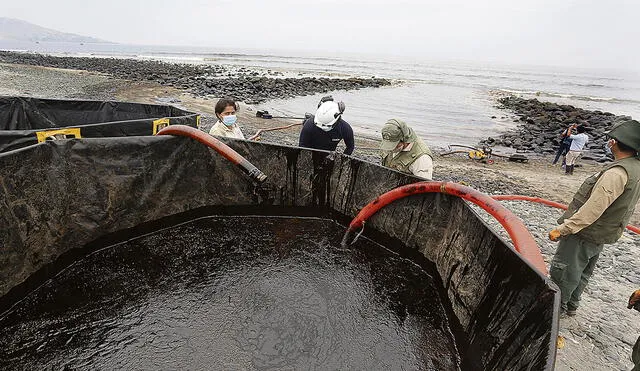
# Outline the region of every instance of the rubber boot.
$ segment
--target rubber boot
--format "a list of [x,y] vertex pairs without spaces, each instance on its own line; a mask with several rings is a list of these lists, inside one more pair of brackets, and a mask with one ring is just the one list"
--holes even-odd
[[572,175],[573,173],[573,171],[574,165],[566,165],[565,170],[565,174],[568,175]]

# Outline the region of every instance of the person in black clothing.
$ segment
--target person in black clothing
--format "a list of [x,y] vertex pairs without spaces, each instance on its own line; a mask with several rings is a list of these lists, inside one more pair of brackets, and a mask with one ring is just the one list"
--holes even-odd
[[304,121],[299,140],[300,147],[330,151],[335,151],[340,141],[344,140],[346,147],[343,154],[351,155],[355,147],[353,131],[350,125],[340,117],[344,111],[344,103],[333,101],[333,98],[329,96],[322,99],[315,114],[309,117]]
[[[551,165],[555,165],[558,161],[561,155],[562,156],[566,156],[571,146],[572,139],[568,137],[568,133],[569,129],[567,128],[562,132],[560,145],[557,152],[554,160]],[[563,161],[563,167],[564,165],[564,159]]]
[[[331,96],[322,98],[320,102],[315,115],[311,115],[304,120],[299,139],[299,146],[313,149],[329,151],[335,151],[340,141],[344,140],[346,147],[343,154],[349,155],[353,153],[355,147],[353,131],[350,125],[340,117],[344,111],[344,103],[340,102],[335,102]],[[312,155],[313,165],[312,186],[313,202],[318,205],[324,205],[327,199],[329,187],[329,181],[334,162],[334,155],[315,151]]]

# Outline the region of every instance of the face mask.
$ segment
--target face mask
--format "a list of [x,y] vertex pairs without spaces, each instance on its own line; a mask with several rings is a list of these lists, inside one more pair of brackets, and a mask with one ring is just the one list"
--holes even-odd
[[235,115],[227,115],[229,116],[224,116],[222,121],[224,125],[229,126],[231,126],[235,124],[237,120],[237,116]]

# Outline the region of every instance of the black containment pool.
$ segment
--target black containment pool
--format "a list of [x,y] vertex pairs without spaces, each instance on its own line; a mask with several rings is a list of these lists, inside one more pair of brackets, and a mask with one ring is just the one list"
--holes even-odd
[[73,264],[30,295],[0,319],[0,325],[4,330],[0,345],[4,352],[2,368],[41,369],[47,368],[224,369],[394,369],[458,370],[459,357],[434,275],[405,257],[392,253],[364,237],[348,249],[340,248],[340,237],[345,228],[327,219],[278,217],[212,217],[201,219],[99,250]]
[[348,221],[380,194],[418,179],[349,157],[290,147],[243,141],[226,141],[269,177],[262,187],[256,187],[242,170],[215,152],[190,138],[166,137],[81,138],[50,141],[0,155],[0,236],[2,242],[0,260],[0,364],[3,368],[156,369],[313,369],[552,370],[554,365],[559,293],[549,280],[493,233],[462,199],[442,194],[413,195],[388,205],[367,221],[364,233],[353,246],[343,247],[339,244]]
[[123,102],[49,99],[13,96],[0,96],[0,153],[23,148],[47,140],[70,137],[81,138],[93,138],[154,135],[161,128],[171,124],[180,124],[195,127],[199,125],[200,115],[166,105],[144,104]]

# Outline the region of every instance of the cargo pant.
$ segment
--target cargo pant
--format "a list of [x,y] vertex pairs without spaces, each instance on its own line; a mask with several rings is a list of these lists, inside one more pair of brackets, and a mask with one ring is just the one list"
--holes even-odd
[[561,308],[564,310],[575,310],[578,308],[582,292],[587,285],[596,265],[599,255],[603,248],[603,244],[598,244],[587,241],[575,235],[569,235],[561,239],[551,264],[550,271],[551,280],[558,285],[561,291]]

